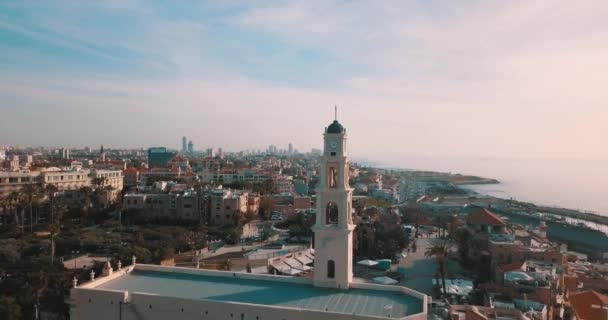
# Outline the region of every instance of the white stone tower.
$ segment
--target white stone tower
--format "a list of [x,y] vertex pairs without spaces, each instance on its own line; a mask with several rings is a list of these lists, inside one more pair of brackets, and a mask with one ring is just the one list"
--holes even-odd
[[352,190],[349,185],[349,164],[347,156],[347,140],[346,131],[337,119],[326,128],[324,135],[324,152],[321,158],[320,178],[317,189],[317,210],[316,223],[313,229],[315,236],[315,261],[314,282],[315,286],[347,289],[352,281],[352,267],[353,263],[352,254],[353,247],[352,236],[355,226],[352,222]]

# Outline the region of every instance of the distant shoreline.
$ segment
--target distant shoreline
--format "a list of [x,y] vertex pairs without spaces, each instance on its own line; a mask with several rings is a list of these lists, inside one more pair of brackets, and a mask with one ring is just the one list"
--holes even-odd
[[[593,212],[585,212],[578,210],[556,206],[552,206],[542,205],[531,202],[500,198],[495,196],[483,194],[471,189],[465,188],[461,188],[472,195],[482,195],[486,197],[525,207],[530,210],[558,215],[560,216],[582,220],[596,223],[606,225],[608,226],[608,216],[601,215]],[[467,184],[459,184],[458,187],[464,187],[467,185],[473,186],[488,183],[469,183]],[[496,184],[501,184],[497,180]]]
[[505,202],[518,205],[523,206],[530,210],[548,213],[570,218],[583,220],[608,226],[608,216],[603,215],[593,212],[589,212],[557,206],[542,205],[531,202],[500,198],[495,196],[479,193],[474,190],[466,188],[466,186],[489,185],[494,184],[499,185],[502,183],[497,179],[481,177],[472,175],[464,175],[457,173],[442,172],[438,171],[409,169],[389,167],[383,167],[377,163],[365,163],[364,167],[369,167],[383,170],[405,172],[425,172],[449,175],[450,179],[449,181],[464,191],[468,194],[475,195],[475,194]]

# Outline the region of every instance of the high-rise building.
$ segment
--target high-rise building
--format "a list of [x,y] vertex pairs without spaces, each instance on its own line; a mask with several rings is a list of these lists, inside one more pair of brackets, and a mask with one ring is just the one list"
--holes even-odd
[[20,164],[19,160],[19,156],[17,155],[12,155],[9,163],[9,167],[12,171],[13,170],[19,169],[19,164]]
[[290,142],[288,146],[288,152],[290,155],[293,154],[293,146],[291,142]]
[[183,153],[187,152],[187,140],[186,136],[183,136],[182,139],[182,151]]
[[62,159],[70,160],[70,153],[69,148],[61,148],[60,151],[60,155]]
[[205,151],[206,156],[211,157],[215,157],[215,153],[213,149],[214,148],[210,148],[206,149],[206,153]]
[[194,146],[192,141],[190,140],[188,143],[188,153],[192,154],[194,151]]
[[171,151],[164,147],[153,147],[148,149],[148,165],[151,167],[166,167],[169,161],[174,158],[178,154],[174,151]]

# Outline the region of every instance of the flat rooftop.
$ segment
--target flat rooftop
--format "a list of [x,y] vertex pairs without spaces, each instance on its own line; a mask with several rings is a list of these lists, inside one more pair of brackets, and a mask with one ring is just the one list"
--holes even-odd
[[188,299],[221,301],[265,305],[279,306],[311,310],[391,318],[399,318],[418,313],[423,311],[423,300],[399,292],[364,289],[353,289],[345,290],[325,288],[318,288],[311,285],[267,280],[247,279],[164,271],[138,270],[136,267],[133,271],[96,287],[95,288],[154,294],[164,296]]

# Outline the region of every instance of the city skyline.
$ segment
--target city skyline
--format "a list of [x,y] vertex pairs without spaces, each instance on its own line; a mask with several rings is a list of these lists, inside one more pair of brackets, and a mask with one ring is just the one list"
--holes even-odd
[[[607,96],[602,87],[608,67],[603,60],[608,50],[602,45],[608,38],[605,4],[535,1],[501,3],[433,4],[411,1],[378,7],[370,4],[322,1],[303,4],[295,2],[174,4],[170,8],[155,2],[125,1],[89,3],[61,1],[50,3],[21,2],[0,4],[0,103],[3,115],[0,124],[1,145],[106,145],[118,147],[176,146],[176,138],[184,134],[200,146],[222,146],[226,150],[263,149],[279,135],[303,150],[318,148],[318,127],[326,125],[323,119],[333,116],[333,105],[340,106],[340,120],[352,128],[353,156],[361,158],[428,156],[608,159],[608,127],[602,122],[608,115],[605,106]],[[23,124],[28,124],[36,130],[23,130]],[[376,141],[389,135],[391,141]]]

